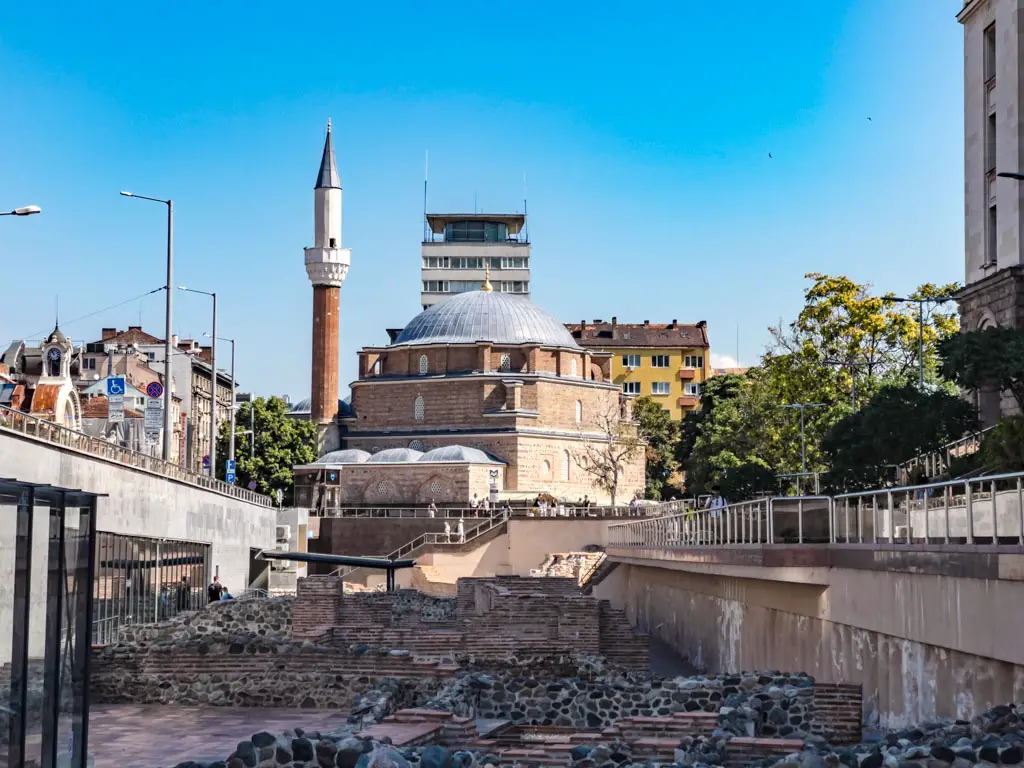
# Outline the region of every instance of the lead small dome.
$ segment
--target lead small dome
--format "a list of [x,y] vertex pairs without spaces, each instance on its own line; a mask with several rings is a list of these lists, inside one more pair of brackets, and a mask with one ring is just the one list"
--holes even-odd
[[393,346],[413,346],[444,343],[451,344],[463,344],[483,341],[501,345],[535,344],[565,348],[580,349],[579,345],[560,321],[526,298],[507,293],[478,290],[458,294],[428,308],[411,320],[396,340]]
[[369,457],[366,462],[370,464],[383,464],[412,462],[416,461],[423,455],[422,452],[408,448],[390,448],[378,452]]
[[487,464],[500,463],[480,449],[458,445],[451,445],[432,449],[421,456],[418,461],[428,463],[433,462],[444,463],[442,462],[462,463]]
[[314,463],[323,465],[336,464],[353,464],[364,463],[372,456],[369,452],[358,449],[343,449],[327,453]]

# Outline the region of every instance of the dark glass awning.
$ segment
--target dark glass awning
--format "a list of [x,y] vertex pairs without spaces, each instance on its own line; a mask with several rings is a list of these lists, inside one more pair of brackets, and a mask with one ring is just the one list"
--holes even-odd
[[255,559],[295,561],[299,562],[320,563],[338,566],[347,566],[392,571],[399,569],[413,568],[416,564],[416,560],[390,560],[378,557],[367,557],[327,554],[295,552],[260,551]]

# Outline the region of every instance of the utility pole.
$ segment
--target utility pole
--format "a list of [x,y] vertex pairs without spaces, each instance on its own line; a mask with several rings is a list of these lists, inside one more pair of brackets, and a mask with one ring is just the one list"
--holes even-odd
[[918,336],[919,390],[924,392],[924,343],[923,339],[924,317],[923,310],[926,303],[940,304],[956,300],[951,297],[939,298],[918,298],[896,297],[884,297],[883,300],[892,302],[903,303],[917,303],[919,311]]
[[826,407],[825,403],[798,403],[784,405],[780,406],[785,409],[791,409],[795,408],[799,410],[800,416],[801,454],[801,486],[803,477],[806,475],[806,453],[805,422],[804,411],[808,408],[815,408]]

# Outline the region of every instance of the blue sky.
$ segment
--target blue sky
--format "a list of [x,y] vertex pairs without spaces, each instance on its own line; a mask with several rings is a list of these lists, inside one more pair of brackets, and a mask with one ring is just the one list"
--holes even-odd
[[[312,244],[312,191],[328,115],[333,121],[344,192],[344,242],[354,253],[342,294],[342,382],[355,377],[357,348],[386,342],[385,328],[404,325],[418,310],[424,152],[429,149],[431,209],[520,210],[526,173],[533,249],[533,299],[565,321],[616,316],[622,321],[708,320],[713,353],[735,357],[738,328],[742,364],[754,363],[768,339],[767,327],[799,310],[807,271],[841,273],[895,292],[963,278],[962,31],[955,19],[960,0],[792,0],[788,3],[600,2],[577,4],[524,1],[493,12],[479,3],[207,3],[183,0],[173,3],[16,3],[0,11],[0,209],[36,203],[45,209],[38,217],[0,219],[0,251],[7,279],[0,314],[0,341],[36,336],[52,326],[57,295],[64,327],[76,341],[96,339],[102,326],[138,324],[162,335],[163,311],[160,293],[73,323],[75,319],[163,285],[165,210],[159,205],[121,198],[119,189],[175,200],[176,283],[219,292],[221,334],[238,338],[238,378],[243,389],[305,397],[309,389],[311,290],[303,269],[303,247]],[[183,337],[209,331],[208,299],[178,294],[175,327]]]

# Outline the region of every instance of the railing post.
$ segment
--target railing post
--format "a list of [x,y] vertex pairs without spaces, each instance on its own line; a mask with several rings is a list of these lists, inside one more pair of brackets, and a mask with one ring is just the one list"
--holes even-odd
[[973,497],[971,487],[970,480],[965,480],[965,508],[967,529],[966,532],[966,543],[972,544],[974,540],[973,523],[974,523],[973,512]]
[[895,534],[894,527],[894,519],[893,496],[892,491],[886,491],[887,495],[888,525],[888,539],[889,543],[894,543],[894,538]]
[[991,505],[993,521],[993,544],[998,544],[998,521],[997,498],[996,480],[991,480]]
[[802,497],[798,499],[798,543],[803,544],[803,499]]
[[[952,486],[943,487],[944,530],[944,544],[950,544],[950,522],[949,518],[950,510],[950,500],[952,493]],[[1018,489],[1020,489],[1020,480],[1018,477]]]
[[1020,476],[1016,479],[1017,499],[1018,545],[1024,545],[1024,490]]
[[836,543],[835,528],[836,528],[834,519],[835,507],[833,498],[829,497],[827,504],[828,504],[829,526],[829,539],[830,543]]

